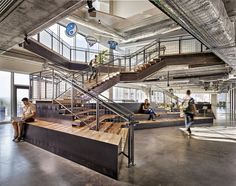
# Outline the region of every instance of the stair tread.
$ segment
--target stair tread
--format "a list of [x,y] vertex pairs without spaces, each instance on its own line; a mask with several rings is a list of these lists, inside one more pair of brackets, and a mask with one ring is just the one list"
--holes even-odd
[[114,122],[116,123],[112,123],[114,124],[109,128],[107,132],[110,133],[119,134],[121,127],[123,124],[124,123]]
[[121,130],[120,130],[118,135],[122,136],[121,137],[121,151],[124,152],[127,141],[128,135],[128,128],[121,128]]
[[[72,112],[76,115],[83,114],[91,112],[96,112],[96,109],[88,109],[90,110],[85,110],[77,112]],[[69,114],[71,113],[67,114],[63,114],[63,115],[68,116],[73,116],[73,114]]]
[[[99,119],[99,123],[107,119],[113,119],[120,116],[112,114],[104,114],[106,115],[102,115]],[[91,127],[96,125],[96,121],[94,121],[91,123],[90,124]]]
[[96,118],[96,115],[88,115],[90,116],[86,116],[82,118],[76,119],[75,118],[74,122],[84,122],[91,119]]
[[112,122],[103,122],[100,126],[99,131],[105,132],[109,127],[112,127],[110,126],[114,123]]

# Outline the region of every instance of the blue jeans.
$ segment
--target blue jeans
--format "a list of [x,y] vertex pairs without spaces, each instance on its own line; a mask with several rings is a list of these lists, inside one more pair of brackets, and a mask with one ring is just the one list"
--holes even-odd
[[147,109],[149,110],[145,110],[145,114],[149,114],[149,119],[147,120],[154,119],[154,117],[155,113],[153,109]]
[[191,128],[189,127],[193,124],[194,116],[194,115],[190,113],[185,113],[185,127],[187,128]]

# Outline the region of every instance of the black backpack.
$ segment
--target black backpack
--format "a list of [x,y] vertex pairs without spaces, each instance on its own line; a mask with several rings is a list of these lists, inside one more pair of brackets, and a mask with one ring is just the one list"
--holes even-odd
[[184,100],[184,102],[182,104],[183,108],[183,112],[185,113],[189,113],[193,112],[193,108],[194,100],[195,99],[191,98],[188,100]]

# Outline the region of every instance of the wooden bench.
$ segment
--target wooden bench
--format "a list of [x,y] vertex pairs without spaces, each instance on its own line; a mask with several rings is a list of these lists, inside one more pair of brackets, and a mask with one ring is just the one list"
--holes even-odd
[[35,122],[30,122],[26,123],[25,140],[30,143],[46,150],[85,166],[106,175],[116,179],[118,178],[119,166],[119,154],[121,150],[124,145],[125,135],[123,131],[119,136],[118,134],[106,133],[98,131],[90,130],[86,127],[72,127],[68,121],[64,124],[59,124],[59,123],[40,120],[36,120]]

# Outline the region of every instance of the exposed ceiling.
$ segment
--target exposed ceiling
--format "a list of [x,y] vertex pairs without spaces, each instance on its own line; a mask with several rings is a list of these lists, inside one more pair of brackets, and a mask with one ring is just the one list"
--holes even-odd
[[[6,69],[6,63],[10,58],[9,66],[14,70],[13,62],[17,62],[16,58],[20,58],[18,66],[24,61],[28,62],[30,61],[39,62],[36,66],[40,67],[44,59],[29,53],[26,53],[17,47],[12,48],[13,46],[21,42],[24,38],[25,34],[32,35],[58,21],[64,25],[72,21],[78,24],[79,28],[79,32],[86,36],[91,35],[97,38],[101,43],[106,44],[108,40],[114,40],[118,41],[120,47],[132,47],[136,45],[143,45],[155,39],[161,38],[165,38],[190,35],[185,30],[180,27],[169,17],[148,1],[142,1],[134,7],[134,1],[125,2],[119,1],[110,1],[112,4],[101,2],[101,6],[95,18],[89,16],[87,7],[85,5],[86,1],[76,0],[78,1],[62,0],[43,1],[35,0],[21,0],[17,1],[11,0],[6,0],[7,4],[0,3],[0,32],[1,36],[0,41],[0,50],[4,51],[10,48],[12,49],[4,54],[0,60],[0,65],[1,69]],[[170,66],[149,77],[146,82],[140,82],[140,84],[153,86],[157,85],[167,89],[167,70],[169,73],[169,85],[175,89],[181,89],[189,87],[203,91],[208,85],[208,90],[213,91],[217,91],[216,86],[225,84],[225,79],[232,70],[228,65],[218,65],[192,68],[189,66],[180,66],[179,68]],[[236,0],[223,0],[227,13],[231,21],[235,21],[236,17]],[[66,16],[66,19],[60,19]]]
[[53,0],[49,1],[33,0],[5,0],[0,2],[0,36],[1,34],[0,41],[0,53],[10,48],[24,40],[25,35],[29,35],[34,34],[43,29],[54,23],[67,15],[72,11],[84,5],[87,2],[80,0]]
[[[91,35],[95,37],[102,43],[107,43],[107,41],[112,39],[118,41],[120,46],[125,46],[125,44],[135,43],[138,41],[144,42],[147,40],[151,40],[159,38],[165,38],[171,36],[187,35],[188,34],[172,20],[167,16],[159,10],[148,1],[136,2],[132,1],[128,1],[124,3],[123,1],[116,1],[113,4],[112,9],[109,13],[102,11],[97,11],[95,18],[89,16],[88,11],[86,7],[78,9],[71,14],[70,15],[67,20],[60,21],[63,25],[71,21],[73,21],[77,23],[79,27],[79,32],[85,35]],[[119,15],[114,14],[119,11],[125,14],[119,13]],[[134,6],[134,3],[139,3],[139,6]],[[127,12],[135,12],[135,14],[130,14]]]

